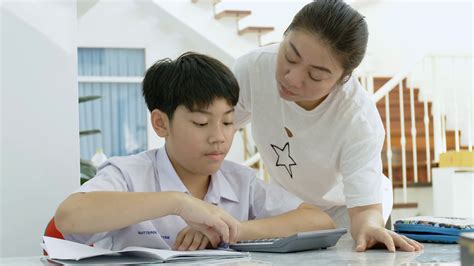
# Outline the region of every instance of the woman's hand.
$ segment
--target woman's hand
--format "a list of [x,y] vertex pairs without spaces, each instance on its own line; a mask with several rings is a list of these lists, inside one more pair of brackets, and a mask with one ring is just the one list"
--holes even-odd
[[175,214],[181,216],[191,228],[202,233],[211,243],[214,248],[222,241],[226,243],[235,243],[239,235],[240,227],[240,222],[238,221],[222,209],[217,206],[203,201],[183,193],[182,199]]
[[414,251],[418,251],[423,249],[423,245],[414,240],[408,238],[402,235],[400,235],[390,230],[388,230],[380,226],[372,226],[368,225],[360,228],[359,233],[356,240],[356,251],[360,252],[364,251],[373,247],[377,247],[380,243],[385,245],[387,249],[391,252],[395,252],[396,248],[402,251],[406,251],[410,252]]
[[202,233],[188,226],[183,229],[178,233],[175,244],[173,249],[182,251],[189,250],[198,250],[205,249],[210,243],[214,248],[220,243],[211,243],[209,239]]

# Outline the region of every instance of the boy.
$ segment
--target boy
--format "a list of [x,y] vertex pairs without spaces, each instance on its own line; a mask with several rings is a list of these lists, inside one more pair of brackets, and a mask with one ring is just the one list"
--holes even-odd
[[223,160],[232,142],[235,130],[233,124],[233,110],[238,100],[239,88],[236,80],[230,70],[217,60],[200,54],[186,53],[174,61],[167,59],[161,60],[148,69],[143,82],[143,94],[151,116],[151,123],[158,136],[165,138],[165,147],[130,156],[112,158],[101,166],[96,177],[86,183],[75,193],[71,195],[59,206],[55,215],[56,225],[66,239],[117,251],[128,246],[139,246],[166,249],[190,250],[203,249],[210,246],[217,247],[220,242],[233,243],[240,240],[289,236],[297,232],[334,228],[333,222],[325,213],[294,196],[280,187],[266,184],[255,178],[254,171],[249,168]]

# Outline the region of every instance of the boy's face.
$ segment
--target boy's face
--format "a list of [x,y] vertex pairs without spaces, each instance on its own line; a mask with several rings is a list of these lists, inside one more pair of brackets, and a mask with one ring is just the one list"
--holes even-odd
[[166,138],[166,149],[169,157],[176,171],[180,177],[189,176],[207,176],[217,172],[232,143],[233,138],[235,131],[233,123],[234,113],[234,108],[224,99],[219,98],[213,101],[211,105],[206,109],[191,111],[181,105],[176,109],[172,119],[169,123]]

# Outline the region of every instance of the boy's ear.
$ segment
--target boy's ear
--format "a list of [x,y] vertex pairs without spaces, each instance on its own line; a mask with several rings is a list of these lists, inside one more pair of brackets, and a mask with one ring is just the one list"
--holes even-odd
[[166,114],[158,109],[154,109],[151,113],[151,123],[154,130],[157,134],[159,136],[164,138],[168,136],[169,132],[169,125],[170,125],[168,117]]

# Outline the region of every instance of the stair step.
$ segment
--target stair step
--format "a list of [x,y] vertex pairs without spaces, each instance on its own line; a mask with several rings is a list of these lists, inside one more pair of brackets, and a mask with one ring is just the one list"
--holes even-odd
[[274,27],[260,26],[247,26],[249,27],[245,27],[245,28],[238,31],[238,34],[241,35],[249,33],[253,33],[264,34],[270,32],[274,30]]
[[[400,138],[402,132],[401,127],[401,121],[399,120],[393,120],[395,121],[390,121],[390,133],[392,138]],[[425,134],[425,125],[423,120],[415,120],[415,127],[418,136],[424,136]],[[407,121],[405,119],[404,128],[404,132],[406,137],[410,136],[411,138],[411,120]],[[432,135],[433,129],[433,124],[431,120],[428,126],[429,128],[430,135]],[[388,131],[388,128],[384,120],[383,122],[383,126],[384,124],[385,131]]]
[[[213,0],[212,2],[213,4],[217,4],[221,2],[221,0]],[[197,0],[191,0],[192,3],[196,3],[199,1]]]
[[251,15],[251,11],[249,10],[222,10],[222,11],[216,14],[215,15],[215,19],[228,18],[235,18],[240,19],[248,16]]
[[[389,99],[389,103],[390,111],[394,110],[398,110],[400,109],[399,98],[397,97],[395,98],[391,98]],[[420,108],[421,108],[422,111],[424,107],[424,102],[419,100],[415,98],[414,103],[415,109]],[[377,108],[380,110],[385,110],[385,100],[381,100],[376,103]],[[410,110],[410,99],[408,98],[409,99],[404,99],[404,103],[403,104],[405,109],[403,110]],[[431,102],[428,102],[428,109],[431,109]]]
[[410,203],[394,203],[393,205],[393,209],[401,209],[414,208],[418,208],[418,203],[412,202]]
[[[427,187],[431,187],[432,185],[432,183],[430,182],[420,182],[416,183],[412,182],[407,182],[407,188],[412,188]],[[402,182],[396,182],[394,181],[392,182],[393,188],[402,188],[403,186]]]
[[[392,150],[401,149],[401,133],[399,129],[395,132],[391,131],[391,146]],[[455,132],[450,130],[446,132],[446,146],[447,150],[455,149]],[[426,142],[424,130],[422,131],[417,130],[417,146],[423,149],[426,148],[425,144]],[[407,150],[411,149],[412,145],[412,140],[411,133],[406,128],[405,136],[406,146]],[[434,144],[434,138],[431,132],[429,136],[430,142],[430,147],[432,148]],[[386,138],[385,140],[383,150],[387,149],[386,148]]]
[[[398,120],[400,119],[400,108],[398,104],[398,103],[395,105],[390,105],[390,119],[391,121],[395,119]],[[414,108],[415,118],[419,119],[423,119],[425,113],[424,111],[424,107],[423,103],[415,103]],[[405,103],[403,108],[405,117],[407,119],[411,119],[411,107],[409,103]],[[385,105],[381,106],[377,106],[378,111],[383,121],[385,121],[386,110],[385,109]],[[428,108],[428,114],[431,120],[431,106],[429,103]]]
[[[384,85],[390,80],[393,78],[391,77],[374,77],[374,91],[376,91],[382,87]],[[402,82],[403,87],[406,87],[406,77]],[[398,87],[398,84],[395,86]],[[393,88],[392,91],[393,93]]]
[[[425,134],[421,135],[417,132],[416,143],[416,147],[420,152],[420,150],[425,151],[426,147],[426,139],[424,135]],[[397,149],[401,149],[401,139],[398,137],[393,137],[392,135],[391,140],[391,148],[392,150]],[[413,139],[410,135],[406,135],[406,143],[405,147],[411,151],[413,147]],[[453,138],[447,138],[446,143],[447,143],[447,147],[451,148],[451,147],[455,148],[455,139]],[[430,136],[429,142],[430,144],[430,149],[433,149],[434,145],[434,141],[433,136]],[[387,147],[387,141],[385,138],[383,149],[385,151]]]
[[[392,174],[393,186],[396,187],[398,183],[401,186],[403,179],[403,174],[402,170],[401,165],[398,164],[392,167]],[[428,183],[427,171],[426,167],[426,163],[420,163],[422,164],[418,164],[417,171],[418,179],[418,183]],[[414,169],[411,162],[409,166],[409,164],[407,163],[406,173],[407,179],[407,187],[409,183],[410,184],[414,184]],[[383,171],[384,175],[388,177],[388,170],[386,165],[384,165],[384,169]]]
[[[402,155],[401,150],[398,146],[396,149],[392,148],[392,166],[401,166],[402,162]],[[417,163],[418,165],[423,164],[426,162],[426,150],[424,149],[420,149],[416,151]],[[405,159],[407,164],[412,165],[414,160],[413,159],[413,152],[411,148],[406,150],[406,155]],[[386,153],[385,151],[382,151],[382,161],[384,164],[387,162]],[[434,152],[430,150],[430,159],[431,161],[434,157]]]

